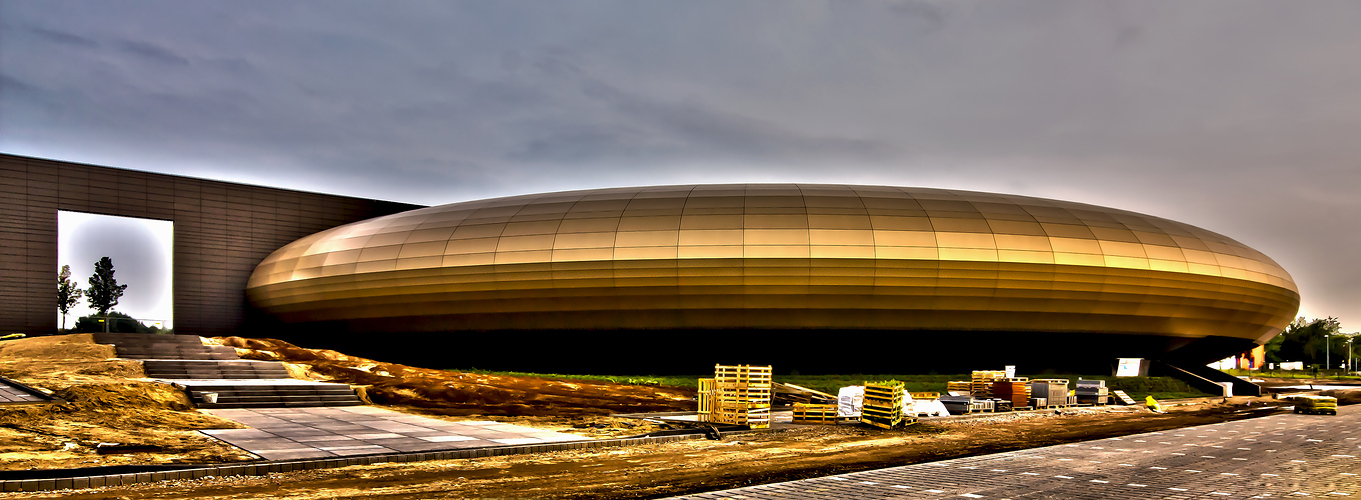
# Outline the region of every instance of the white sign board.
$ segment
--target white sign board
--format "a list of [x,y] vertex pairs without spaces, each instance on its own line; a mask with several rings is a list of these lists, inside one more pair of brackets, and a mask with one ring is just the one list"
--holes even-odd
[[1004,367],[1005,377],[1009,379],[1016,378],[1016,366],[1012,365],[1007,365]]
[[1142,358],[1119,358],[1116,374],[1115,377],[1132,377],[1139,376],[1141,366]]

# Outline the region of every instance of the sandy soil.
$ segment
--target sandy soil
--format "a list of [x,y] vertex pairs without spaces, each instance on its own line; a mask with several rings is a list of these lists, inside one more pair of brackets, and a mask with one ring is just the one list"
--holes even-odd
[[695,391],[677,388],[619,384],[578,380],[565,380],[478,374],[419,368],[350,356],[335,351],[304,349],[279,340],[224,337],[208,341],[234,347],[242,358],[285,362],[296,378],[341,382],[363,387],[368,398],[375,404],[407,406],[442,415],[486,415],[564,417],[626,413],[694,410]]
[[[198,433],[197,429],[240,428],[240,424],[198,412],[183,393],[165,385],[145,381],[140,361],[112,359],[115,351],[111,346],[94,344],[89,334],[20,339],[0,342],[0,375],[53,394],[69,403],[61,405],[0,405],[0,470],[104,466],[109,465],[225,462],[256,459],[241,450]],[[145,445],[161,449],[154,453],[98,455],[95,448],[100,442]]]
[[[649,498],[1122,435],[1246,418],[1274,411],[1262,408],[1284,404],[1271,398],[1236,398],[1172,406],[1165,415],[1137,408],[1069,409],[1056,412],[1011,413],[966,420],[934,421],[891,432],[857,425],[815,426],[657,445],[476,459],[362,466],[255,477],[232,477],[38,494],[0,494],[0,498],[431,498]],[[68,405],[0,407],[0,468],[13,469],[234,460],[247,458],[237,450],[197,434],[193,429],[234,426],[193,410],[180,392],[142,380],[139,362],[111,360],[112,348],[92,344],[87,335],[0,342],[0,375],[52,390],[72,402]],[[657,428],[639,421],[606,416],[612,412],[693,409],[692,393],[678,389],[489,376],[406,367],[325,351],[313,351],[270,340],[223,338],[216,341],[237,347],[244,358],[284,360],[296,377],[364,384],[369,398],[404,411],[422,412],[450,419],[485,418],[600,437],[641,434]],[[151,443],[165,448],[159,453],[94,456],[92,444],[101,441]],[[1338,395],[1346,402],[1361,400],[1361,391]]]
[[[89,333],[0,341],[0,375],[45,391],[69,402],[62,405],[0,405],[0,470],[9,470],[188,463],[213,463],[254,460],[258,457],[196,432],[200,429],[241,428],[240,424],[197,411],[181,391],[146,379],[140,361],[116,359],[113,346],[95,344]],[[616,412],[692,410],[694,392],[681,389],[484,375],[422,369],[352,357],[332,351],[312,351],[279,341],[233,338],[216,340],[236,346],[245,359],[285,360],[295,378],[346,382],[363,386],[369,400],[392,409],[452,420],[495,420],[597,438],[638,435],[660,429],[645,422],[608,416]],[[159,451],[99,456],[98,443],[116,443],[152,446]]]
[[215,478],[45,494],[12,494],[0,498],[149,498],[241,499],[262,497],[308,499],[333,498],[603,498],[607,499],[650,498],[853,471],[1225,421],[1266,413],[1260,409],[1269,400],[1234,398],[1230,403],[1177,407],[1162,415],[1140,410],[1109,413],[1081,409],[1039,414],[1001,414],[987,419],[915,425],[903,430],[885,431],[856,425],[803,427],[785,431],[728,436],[721,440],[704,440],[594,451],[570,451],[531,455],[399,464],[383,464],[253,477]]

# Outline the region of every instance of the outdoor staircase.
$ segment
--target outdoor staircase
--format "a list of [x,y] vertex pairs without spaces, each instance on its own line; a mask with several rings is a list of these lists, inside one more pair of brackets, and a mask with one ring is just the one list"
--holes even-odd
[[196,406],[203,408],[263,408],[286,407],[354,406],[364,404],[349,385],[292,379],[282,363],[273,361],[241,360],[233,347],[203,344],[202,337],[189,335],[132,334],[125,333],[95,333],[95,343],[114,345],[119,357],[141,360],[147,377],[168,381],[184,389]]
[[94,342],[102,344],[111,344],[115,346],[118,356],[127,359],[211,360],[239,360],[234,348],[226,346],[204,345],[201,337],[189,335],[171,335],[124,333],[95,333]]

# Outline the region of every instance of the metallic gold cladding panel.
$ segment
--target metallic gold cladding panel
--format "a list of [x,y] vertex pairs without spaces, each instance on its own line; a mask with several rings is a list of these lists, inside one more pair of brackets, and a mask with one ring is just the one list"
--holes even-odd
[[256,305],[288,322],[404,320],[392,329],[433,330],[647,328],[846,328],[1130,333],[1178,337],[1225,336],[1261,342],[1280,331],[1298,310],[1299,294],[1289,274],[1268,257],[1225,236],[1182,223],[1121,210],[1021,196],[917,188],[793,184],[668,186],[567,192],[484,200],[419,209],[333,228],[286,245],[264,260],[250,279],[247,292]]

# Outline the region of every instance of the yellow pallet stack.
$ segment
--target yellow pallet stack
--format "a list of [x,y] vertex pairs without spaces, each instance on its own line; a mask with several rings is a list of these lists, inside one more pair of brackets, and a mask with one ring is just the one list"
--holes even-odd
[[972,386],[971,381],[947,381],[947,393],[971,394]]
[[901,382],[891,381],[874,384],[866,382],[862,411],[861,421],[877,427],[888,429],[917,422],[915,417],[904,418],[904,387]]
[[1006,371],[997,371],[985,370],[983,371],[973,371],[971,377],[969,392],[970,395],[981,398],[988,398],[992,397],[993,387],[994,382],[1006,378]]
[[752,428],[768,428],[770,424],[771,399],[773,391],[771,366],[731,365],[715,365],[715,380],[716,395],[710,414],[710,421],[720,423],[740,425],[746,425]]

